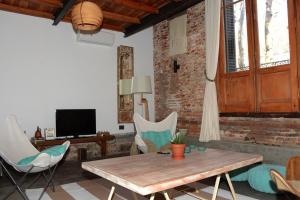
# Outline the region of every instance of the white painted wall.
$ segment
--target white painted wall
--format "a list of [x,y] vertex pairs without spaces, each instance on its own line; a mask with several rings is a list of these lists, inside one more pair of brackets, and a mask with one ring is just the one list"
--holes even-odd
[[[132,124],[125,124],[125,130],[119,132],[117,118],[117,46],[126,45],[134,47],[134,61],[135,75],[153,75],[153,32],[151,28],[127,38],[123,38],[123,34],[115,32],[116,36],[116,41],[113,47],[100,46],[76,42],[74,31],[69,23],[61,23],[57,26],[52,26],[51,20],[16,14],[0,11],[0,22],[1,26],[0,35],[0,119],[2,123],[8,114],[16,114],[22,127],[31,137],[39,124],[41,128],[55,127],[55,109],[74,109],[95,108],[97,112],[97,130],[108,130],[113,133],[129,132],[134,130]],[[150,119],[154,120],[153,95],[146,95],[149,101]],[[142,108],[135,104],[135,110],[140,113]]]

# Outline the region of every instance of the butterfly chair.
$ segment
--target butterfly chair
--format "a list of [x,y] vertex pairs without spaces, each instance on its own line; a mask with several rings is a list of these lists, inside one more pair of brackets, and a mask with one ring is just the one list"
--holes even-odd
[[282,177],[280,173],[275,170],[272,169],[270,172],[272,179],[275,183],[278,189],[279,190],[289,192],[293,194],[298,197],[300,197],[300,181],[294,180],[287,180],[283,177]]
[[[70,144],[68,140],[64,144],[52,147],[40,152],[33,146],[18,124],[15,116],[11,115],[6,118],[6,126],[0,130],[0,166],[7,175],[10,180],[15,186],[12,191],[8,193],[4,199],[8,198],[16,189],[24,199],[27,200],[29,199],[23,186],[27,176],[34,173],[38,175],[37,176],[28,187],[32,186],[39,178],[43,176],[46,181],[45,187],[39,197],[40,200],[51,183],[53,192],[54,190],[53,177],[58,164],[62,159]],[[4,164],[4,160],[8,164],[12,166],[16,170],[24,174],[18,182],[12,175],[8,170]]]
[[[139,150],[143,153],[153,152],[161,150],[161,149],[156,147],[158,146],[154,144],[150,141],[143,138],[143,133],[147,132],[151,132],[152,136],[156,134],[169,132],[170,138],[167,138],[169,144],[171,139],[175,134],[177,122],[177,114],[176,112],[172,112],[168,117],[163,120],[159,122],[152,122],[148,121],[142,117],[142,116],[137,113],[135,113],[133,117],[136,130],[135,143],[138,149]],[[162,139],[167,139],[164,135]],[[131,149],[131,153],[134,154],[133,152]],[[167,143],[164,145],[168,145]],[[158,139],[160,138],[159,136]]]

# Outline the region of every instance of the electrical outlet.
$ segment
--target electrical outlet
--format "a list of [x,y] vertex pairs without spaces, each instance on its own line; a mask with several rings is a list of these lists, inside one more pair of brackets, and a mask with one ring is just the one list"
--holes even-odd
[[124,130],[125,126],[124,128],[124,125],[119,125],[119,130]]

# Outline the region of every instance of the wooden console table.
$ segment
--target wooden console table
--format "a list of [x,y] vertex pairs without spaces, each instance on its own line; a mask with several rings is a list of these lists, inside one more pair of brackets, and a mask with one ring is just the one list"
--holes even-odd
[[100,146],[101,150],[101,156],[104,157],[106,156],[107,148],[107,141],[109,141],[115,139],[115,136],[108,134],[103,134],[99,136],[83,137],[78,138],[60,139],[51,140],[37,141],[33,142],[33,145],[40,151],[46,148],[51,146],[63,144],[65,141],[69,140],[71,144],[89,143],[94,142]]

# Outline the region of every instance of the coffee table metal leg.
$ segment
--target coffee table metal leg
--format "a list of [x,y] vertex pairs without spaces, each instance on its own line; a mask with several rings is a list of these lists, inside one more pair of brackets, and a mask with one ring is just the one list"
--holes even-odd
[[154,194],[151,194],[150,200],[154,200],[155,196],[155,192]]
[[230,177],[228,173],[225,173],[226,178],[231,192],[233,199],[234,200],[236,200],[237,199],[235,191],[231,181]]
[[199,189],[196,182],[192,184],[194,184],[193,188],[194,186],[195,189],[195,193],[200,193],[200,187]]
[[108,199],[108,200],[112,200],[114,194],[115,188],[115,186],[112,186],[111,189]]
[[219,187],[219,186],[221,175],[218,175],[216,179],[215,185],[213,193],[212,200],[216,200],[217,195]]
[[0,165],[0,177],[4,176],[3,175],[3,172],[2,165]]
[[166,200],[170,200],[170,198],[167,192],[165,191],[163,191],[163,194]]
[[132,191],[132,195],[134,200],[138,200],[137,194],[136,193]]

